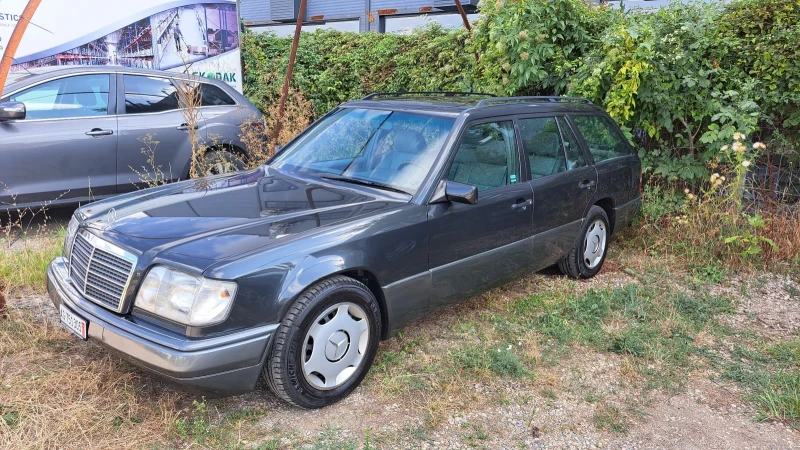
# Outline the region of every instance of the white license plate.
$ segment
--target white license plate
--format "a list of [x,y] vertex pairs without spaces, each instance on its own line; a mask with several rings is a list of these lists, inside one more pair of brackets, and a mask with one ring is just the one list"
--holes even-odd
[[62,304],[60,307],[60,320],[63,325],[83,340],[87,340],[87,329],[88,325],[87,321],[82,319]]

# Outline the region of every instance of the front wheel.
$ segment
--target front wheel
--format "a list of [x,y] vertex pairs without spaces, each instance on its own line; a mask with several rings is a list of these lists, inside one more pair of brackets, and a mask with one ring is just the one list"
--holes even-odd
[[558,265],[561,272],[573,278],[582,279],[590,278],[600,272],[606,257],[610,233],[608,217],[604,209],[598,206],[592,206],[583,225],[580,236],[569,253],[559,261]]
[[305,408],[320,408],[340,401],[352,392],[361,382],[370,368],[376,354],[380,337],[381,319],[379,307],[372,293],[365,285],[349,277],[336,276],[320,282],[308,289],[291,307],[276,333],[264,367],[264,375],[271,389],[281,398],[295,405]]

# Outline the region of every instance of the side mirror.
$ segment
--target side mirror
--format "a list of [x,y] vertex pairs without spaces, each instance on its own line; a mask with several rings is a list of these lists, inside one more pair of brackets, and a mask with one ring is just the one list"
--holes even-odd
[[24,104],[19,102],[7,102],[3,103],[0,103],[0,122],[10,121],[17,120],[24,120],[26,116],[26,108]]
[[447,202],[460,203],[474,205],[478,203],[478,189],[474,186],[448,180],[442,180],[437,187],[436,191],[431,199],[430,203],[440,203]]

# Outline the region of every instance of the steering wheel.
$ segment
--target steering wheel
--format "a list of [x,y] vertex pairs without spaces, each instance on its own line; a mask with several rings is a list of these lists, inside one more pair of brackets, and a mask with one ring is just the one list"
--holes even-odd
[[411,166],[418,169],[422,171],[426,171],[428,170],[419,164],[413,161],[405,161],[398,166],[397,170],[399,171],[403,170],[406,166]]

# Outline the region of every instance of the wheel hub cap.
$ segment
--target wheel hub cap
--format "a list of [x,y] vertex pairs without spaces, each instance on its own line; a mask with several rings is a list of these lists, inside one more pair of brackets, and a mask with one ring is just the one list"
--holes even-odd
[[344,356],[348,349],[349,343],[349,336],[343,331],[339,330],[332,334],[328,340],[325,352],[326,356],[329,361],[338,361]]
[[607,240],[606,224],[601,220],[596,220],[591,224],[587,230],[584,246],[584,263],[589,269],[593,269],[599,265],[603,258],[605,251]]
[[306,335],[304,342],[304,354],[302,360],[303,375],[308,382],[317,389],[326,390],[333,389],[345,383],[354,374],[361,364],[367,349],[369,338],[369,321],[365,312],[360,306],[349,302],[343,302],[327,308],[317,317]]

